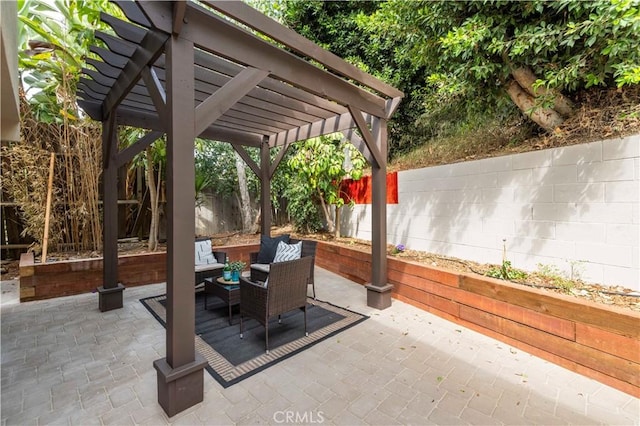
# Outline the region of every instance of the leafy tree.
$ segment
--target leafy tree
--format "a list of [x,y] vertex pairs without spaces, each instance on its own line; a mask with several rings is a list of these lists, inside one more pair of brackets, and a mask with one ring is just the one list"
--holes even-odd
[[90,55],[89,46],[96,43],[93,30],[99,29],[110,33],[110,28],[99,20],[100,12],[105,11],[116,16],[123,17],[119,8],[107,0],[18,0],[18,17],[19,67],[33,113],[38,121],[53,123],[62,123],[65,119],[76,120],[80,117],[75,100],[76,85],[84,62],[83,57]]
[[[312,231],[318,230],[321,223],[318,212],[322,214],[329,230],[339,236],[339,209],[344,205],[344,201],[340,196],[340,190],[343,179],[350,177],[356,180],[361,178],[366,161],[360,153],[352,144],[342,140],[340,134],[334,134],[310,139],[298,145],[296,153],[288,160],[290,185],[285,194],[289,200],[289,209],[297,228]],[[332,205],[336,215],[331,213]]]
[[383,3],[375,1],[360,1],[342,2],[285,0],[284,24],[342,58],[405,92],[405,97],[389,124],[390,134],[390,155],[410,149],[420,135],[415,133],[415,123],[422,109],[422,94],[424,83],[424,70],[415,67],[403,58],[395,54],[396,41],[383,34],[379,34],[370,28],[370,20]]
[[595,85],[616,87],[640,83],[640,42],[639,6],[637,0],[583,1],[563,0],[552,2],[534,0],[521,2],[503,1],[416,1],[392,0],[385,2],[300,2],[286,1],[285,23],[326,48],[404,91],[406,96],[390,123],[390,156],[409,149],[432,137],[439,137],[481,126],[491,121],[503,123],[523,112],[543,129],[552,129],[573,112],[570,98],[577,92]]
[[[235,151],[231,144],[206,140],[196,139],[196,184],[200,183],[200,191],[210,187],[218,194],[224,197],[234,196],[241,210],[242,215],[243,231],[253,233],[256,213],[251,205],[250,195],[259,193],[260,181],[255,174],[246,172],[246,166],[243,160]],[[248,148],[247,151],[254,161],[258,162],[259,151],[254,148]]]
[[570,0],[511,2],[507,1],[411,2],[392,0],[381,5],[380,9],[369,17],[368,28],[371,32],[391,38],[396,45],[395,53],[399,62],[405,61],[417,68],[428,70],[425,80],[429,89],[426,98],[427,111],[443,104],[458,105],[476,115],[492,103],[496,108],[505,109],[505,100],[510,99],[540,126],[550,131],[572,112],[572,105],[560,92],[571,93],[594,85],[617,86],[640,83],[640,11],[637,1],[625,0],[575,2]]
[[[238,180],[237,171],[235,168],[235,151],[230,143],[213,141],[202,139],[196,139],[196,149],[195,153],[196,175],[208,176],[209,184],[206,186],[210,188],[216,193],[224,197],[228,197],[236,194],[238,190]],[[259,193],[260,183],[258,177],[250,172],[247,176],[249,192],[254,193]],[[259,162],[259,153],[256,149],[248,148],[247,150],[254,161]]]

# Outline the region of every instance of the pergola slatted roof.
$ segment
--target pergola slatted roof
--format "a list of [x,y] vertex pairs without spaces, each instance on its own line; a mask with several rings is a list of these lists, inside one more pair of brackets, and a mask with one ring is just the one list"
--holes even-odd
[[[338,116],[349,113],[347,103],[367,114],[387,118],[393,111],[387,108],[389,97],[401,98],[400,91],[374,78],[240,2],[204,2],[209,6],[259,31],[270,31],[269,36],[293,49],[306,49],[301,53],[323,63],[323,69],[258,37],[205,9],[190,2],[184,2],[184,14],[195,45],[195,107],[199,105],[248,67],[270,70],[270,74],[211,125],[207,127],[207,135],[217,140],[256,146],[264,136],[269,137],[271,147],[318,135],[318,130],[303,131],[299,130],[326,127],[329,133],[356,127],[352,120],[337,120]],[[96,37],[104,42],[108,49],[92,46],[91,51],[99,56],[103,61],[87,60],[96,70],[85,69],[78,87],[81,107],[94,119],[103,121],[106,109],[115,106],[114,88],[130,86],[118,104],[116,111],[119,123],[162,131],[162,121],[149,119],[158,113],[144,78],[133,82],[125,81],[132,70],[139,70],[155,55],[150,68],[162,90],[166,90],[165,54],[157,49],[168,37],[173,28],[173,21],[161,14],[171,11],[173,2],[146,3],[118,2],[132,24],[102,13],[102,20],[112,27],[116,36],[96,31]],[[327,125],[326,120],[333,119],[335,126]],[[243,142],[238,133],[247,135]]]
[[[160,137],[166,135],[167,159],[167,340],[166,357],[153,363],[158,373],[158,400],[170,417],[202,400],[202,369],[205,363],[194,348],[194,199],[194,139],[198,137],[230,143],[260,180],[261,233],[269,236],[271,222],[270,181],[287,148],[294,142],[340,131],[359,149],[372,167],[372,244],[371,283],[366,286],[368,305],[383,309],[391,304],[391,287],[386,280],[386,178],[387,122],[399,104],[402,92],[362,71],[239,1],[202,1],[204,6],[185,0],[172,1],[117,1],[130,23],[102,13],[101,19],[113,28],[115,35],[97,31],[96,36],[106,47],[92,46],[91,51],[101,59],[89,59],[78,85],[79,104],[90,117],[103,123],[104,283],[98,290],[101,310],[122,307],[122,285],[118,283],[117,226],[117,170]],[[117,125],[125,125],[150,130],[126,149],[118,150]],[[253,160],[243,146],[259,147],[260,162]],[[282,147],[272,160],[270,148]],[[247,31],[242,24],[260,33],[264,38]]]

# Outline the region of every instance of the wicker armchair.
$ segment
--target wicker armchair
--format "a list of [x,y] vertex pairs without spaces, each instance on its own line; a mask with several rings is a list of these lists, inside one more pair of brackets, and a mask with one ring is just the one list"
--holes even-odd
[[243,338],[244,328],[244,318],[248,317],[256,320],[265,327],[265,347],[267,354],[269,350],[268,338],[269,334],[269,319],[278,315],[280,323],[280,315],[298,308],[304,311],[304,323],[305,335],[307,335],[306,298],[308,278],[312,257],[304,257],[300,259],[272,264],[266,286],[245,279],[240,276],[240,337]]
[[[301,257],[311,257],[312,260],[310,266],[308,285],[312,285],[312,297],[316,299],[314,274],[315,266],[315,257],[317,245],[317,241],[291,239],[289,243],[292,244],[302,241],[302,248]],[[258,256],[258,252],[252,252],[250,255],[250,272],[252,281],[266,281],[272,264],[260,264],[257,262]]]

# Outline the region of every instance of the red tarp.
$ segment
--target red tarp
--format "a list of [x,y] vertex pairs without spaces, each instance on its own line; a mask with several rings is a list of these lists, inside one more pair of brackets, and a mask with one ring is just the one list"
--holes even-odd
[[[364,176],[359,180],[355,181],[351,179],[346,179],[342,182],[341,197],[347,204],[352,200],[357,204],[371,204],[371,190],[372,186],[371,181],[371,176]],[[398,187],[397,172],[387,173],[386,182],[387,180],[387,204],[398,204]]]

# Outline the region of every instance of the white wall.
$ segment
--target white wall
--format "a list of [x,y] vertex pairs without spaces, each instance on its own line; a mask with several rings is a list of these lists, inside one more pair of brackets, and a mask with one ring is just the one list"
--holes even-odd
[[[639,251],[640,134],[631,137],[421,169],[400,172],[398,176],[399,204],[387,206],[388,244],[404,244],[411,249],[432,252],[485,263],[499,264],[502,260],[503,239],[506,239],[507,257],[515,267],[530,270],[537,270],[537,264],[553,265],[569,273],[573,262],[582,272],[581,277],[588,281],[640,290]],[[371,240],[371,205],[357,205],[350,211],[345,208],[342,227],[344,235]]]
[[19,80],[18,69],[17,44],[17,9],[16,2],[10,1],[0,1],[0,92],[2,95],[0,98],[0,140],[5,141],[18,141],[20,138],[20,125],[18,91]]

